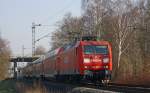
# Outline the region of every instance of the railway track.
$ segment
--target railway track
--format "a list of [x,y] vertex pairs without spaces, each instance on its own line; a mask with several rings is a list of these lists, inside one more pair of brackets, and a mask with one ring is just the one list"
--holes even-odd
[[150,88],[140,87],[135,87],[127,86],[123,86],[119,85],[121,86],[115,85],[109,85],[109,89],[114,89],[122,92],[131,93],[150,93]]
[[101,84],[87,83],[87,85],[84,85],[85,87],[99,89],[112,91],[116,92],[127,93],[150,93],[150,87],[135,86],[128,85],[124,85],[118,84],[120,85],[116,84],[109,84],[108,86],[104,86]]
[[[143,86],[139,87],[138,85],[138,87],[123,85],[111,84],[107,86],[103,86],[102,84],[98,84],[97,82],[97,84],[84,82],[79,83],[75,82],[70,82],[64,81],[66,82],[60,81],[62,82],[58,81],[57,81],[53,79],[48,79],[50,80],[40,80],[40,82],[50,90],[51,90],[51,87],[49,86],[53,86],[53,88],[61,89],[62,90],[64,89],[70,91],[74,89],[75,88],[81,88],[81,87],[86,89],[87,88],[91,89],[91,90],[93,89],[107,91],[111,91],[111,92],[107,92],[108,93],[112,93],[112,92],[115,93],[150,93],[150,88],[148,87],[141,87]],[[28,82],[33,82],[32,80],[28,80]],[[100,92],[93,92],[94,93],[101,93]],[[92,92],[87,92],[90,93],[93,93]],[[103,93],[106,93],[104,92],[101,92]],[[81,91],[80,93],[82,93]],[[84,93],[86,93],[85,91]]]
[[[97,89],[106,90],[117,92],[126,93],[150,93],[150,87],[147,87],[143,86],[145,87],[141,86],[138,86],[124,85],[111,83],[107,86],[101,85],[103,84],[95,83],[97,84],[91,83],[81,82],[83,83],[71,83],[72,84],[70,85],[75,85],[80,87],[84,87]],[[71,84],[69,83],[67,83],[67,84]]]

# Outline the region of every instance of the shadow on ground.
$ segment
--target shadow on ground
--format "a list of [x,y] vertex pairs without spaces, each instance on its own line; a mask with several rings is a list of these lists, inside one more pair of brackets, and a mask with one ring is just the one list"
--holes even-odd
[[6,80],[0,81],[0,93],[111,93],[113,92],[107,91],[99,90],[87,88],[74,86],[72,85],[61,83],[52,82],[42,81],[42,82],[39,80],[19,80],[10,79]]

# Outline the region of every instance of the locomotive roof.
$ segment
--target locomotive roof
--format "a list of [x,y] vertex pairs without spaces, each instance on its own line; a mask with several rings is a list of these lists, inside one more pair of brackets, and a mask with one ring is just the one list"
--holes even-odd
[[80,43],[84,45],[85,44],[109,44],[109,42],[107,41],[80,41]]

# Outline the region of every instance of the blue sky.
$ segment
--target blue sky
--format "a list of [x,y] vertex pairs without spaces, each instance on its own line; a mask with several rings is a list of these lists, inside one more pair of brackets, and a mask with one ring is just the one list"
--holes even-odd
[[[71,12],[73,16],[80,16],[81,14],[81,0],[0,0],[0,32],[2,33],[2,37],[6,39],[10,42],[10,46],[14,55],[21,55],[22,47],[23,44],[27,49],[25,49],[25,55],[31,54],[31,44],[32,40],[31,35],[32,37],[31,30],[31,26],[32,22],[39,23],[45,25],[50,25],[52,26],[48,26],[38,27],[36,30],[36,39],[37,39],[44,35],[52,32],[55,31],[56,27],[55,26],[56,22],[61,20],[64,16],[66,13]],[[39,42],[35,44],[37,45],[35,46],[42,45],[48,50],[50,47],[50,38],[46,38],[44,39],[43,39]]]

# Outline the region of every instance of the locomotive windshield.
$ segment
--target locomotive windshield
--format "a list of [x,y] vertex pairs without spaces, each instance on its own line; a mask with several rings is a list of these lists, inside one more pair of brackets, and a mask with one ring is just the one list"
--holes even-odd
[[85,45],[84,48],[84,53],[87,54],[108,54],[108,47],[107,46],[97,45]]

